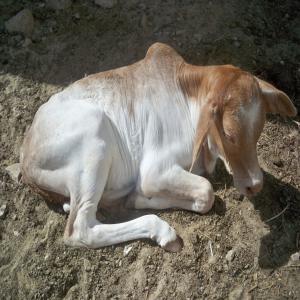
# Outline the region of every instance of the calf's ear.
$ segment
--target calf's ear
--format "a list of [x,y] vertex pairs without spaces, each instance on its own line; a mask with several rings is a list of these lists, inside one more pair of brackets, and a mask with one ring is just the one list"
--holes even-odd
[[196,161],[197,160],[204,142],[205,142],[208,132],[211,127],[217,116],[217,111],[218,109],[217,104],[211,101],[207,101],[207,103],[202,106],[201,111],[198,122],[195,137],[193,151],[192,163],[189,171],[191,172]]
[[257,82],[258,81],[260,88],[262,92],[263,99],[265,106],[267,114],[268,113],[280,114],[282,116],[286,116],[293,117],[297,115],[297,110],[288,96],[283,92],[279,90],[272,85],[263,80],[260,79],[256,77]]

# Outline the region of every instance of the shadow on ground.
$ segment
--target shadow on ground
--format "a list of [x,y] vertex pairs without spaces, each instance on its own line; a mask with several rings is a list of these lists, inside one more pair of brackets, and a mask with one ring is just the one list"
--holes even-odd
[[[261,192],[250,200],[254,204],[254,209],[258,211],[262,222],[270,229],[269,233],[261,238],[258,262],[261,268],[275,269],[285,264],[289,261],[291,254],[295,253],[299,249],[300,243],[300,222],[299,218],[300,212],[300,191],[292,185],[281,181],[268,172],[264,171],[264,186]],[[226,171],[222,163],[218,163],[215,175],[213,178],[214,186],[216,191],[226,188],[232,187],[233,183],[232,178]],[[237,201],[249,201],[234,190],[230,196]]]

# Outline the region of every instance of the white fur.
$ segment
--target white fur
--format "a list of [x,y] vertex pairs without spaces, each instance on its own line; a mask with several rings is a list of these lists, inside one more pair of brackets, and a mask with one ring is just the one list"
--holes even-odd
[[[30,177],[39,187],[70,197],[70,207],[64,203],[64,211],[70,211],[70,216],[75,215],[72,234],[65,237],[66,244],[77,246],[100,247],[139,238],[150,238],[166,249],[175,251],[181,248],[174,229],[161,219],[153,215],[149,215],[121,224],[102,224],[96,218],[96,212],[99,200],[103,197],[106,201],[132,194],[129,198],[135,208],[166,208],[177,207],[203,213],[207,212],[213,205],[214,197],[211,185],[206,179],[184,171],[191,165],[194,137],[199,115],[199,107],[187,101],[175,81],[170,80],[171,76],[159,71],[159,64],[153,63],[146,77],[142,66],[133,71],[132,77],[140,79],[131,86],[121,82],[112,82],[103,78],[91,77],[84,85],[80,81],[54,96],[38,110],[29,134],[32,144],[36,145],[36,154],[30,165]],[[132,115],[129,113],[128,102],[134,103]],[[26,155],[20,154],[26,161]]]

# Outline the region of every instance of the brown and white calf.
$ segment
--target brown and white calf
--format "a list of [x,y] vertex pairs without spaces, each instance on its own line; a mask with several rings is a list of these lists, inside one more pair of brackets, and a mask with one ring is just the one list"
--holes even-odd
[[95,248],[141,238],[150,238],[167,250],[176,251],[181,249],[181,242],[174,229],[156,215],[147,215],[121,224],[102,224],[96,218],[98,202],[108,205],[116,199],[125,198],[127,206],[139,209],[156,209],[180,208],[206,214],[214,203],[214,194],[210,181],[193,173],[197,166],[197,174],[211,173],[219,156],[233,175],[235,187],[244,195],[251,196],[261,191],[263,178],[257,159],[256,144],[264,125],[266,112],[278,113],[284,116],[296,116],[296,109],[286,94],[267,83],[231,65],[202,67],[188,64],[169,46],[157,43],[150,47],[144,59],[132,65],[89,76],[76,82],[61,92],[54,95],[37,111],[32,125],[25,138],[20,157],[23,180],[44,195],[60,201],[70,212],[64,236],[65,242],[70,245]]

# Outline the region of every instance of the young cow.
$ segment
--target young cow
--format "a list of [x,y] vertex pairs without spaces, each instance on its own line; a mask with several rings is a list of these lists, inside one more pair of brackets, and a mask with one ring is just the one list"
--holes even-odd
[[286,94],[267,83],[231,65],[202,67],[188,64],[169,46],[157,43],[150,47],[144,59],[132,65],[86,77],[74,83],[63,91],[52,96],[49,101],[40,107],[25,138],[20,157],[23,180],[40,193],[64,204],[64,209],[70,211],[64,236],[65,242],[70,245],[95,248],[141,238],[150,238],[168,251],[179,251],[182,246],[181,240],[167,223],[155,215],[146,215],[130,221],[118,224],[102,224],[96,218],[98,202],[108,205],[117,199],[124,197],[127,207],[139,209],[156,209],[179,208],[203,214],[210,210],[214,202],[214,194],[210,182],[203,177],[194,174],[197,168],[197,174],[211,173],[219,156],[233,175],[235,187],[244,195],[251,196],[262,190],[263,178],[257,159],[256,144],[264,125],[266,112],[278,113],[284,116],[296,116],[296,109]]

